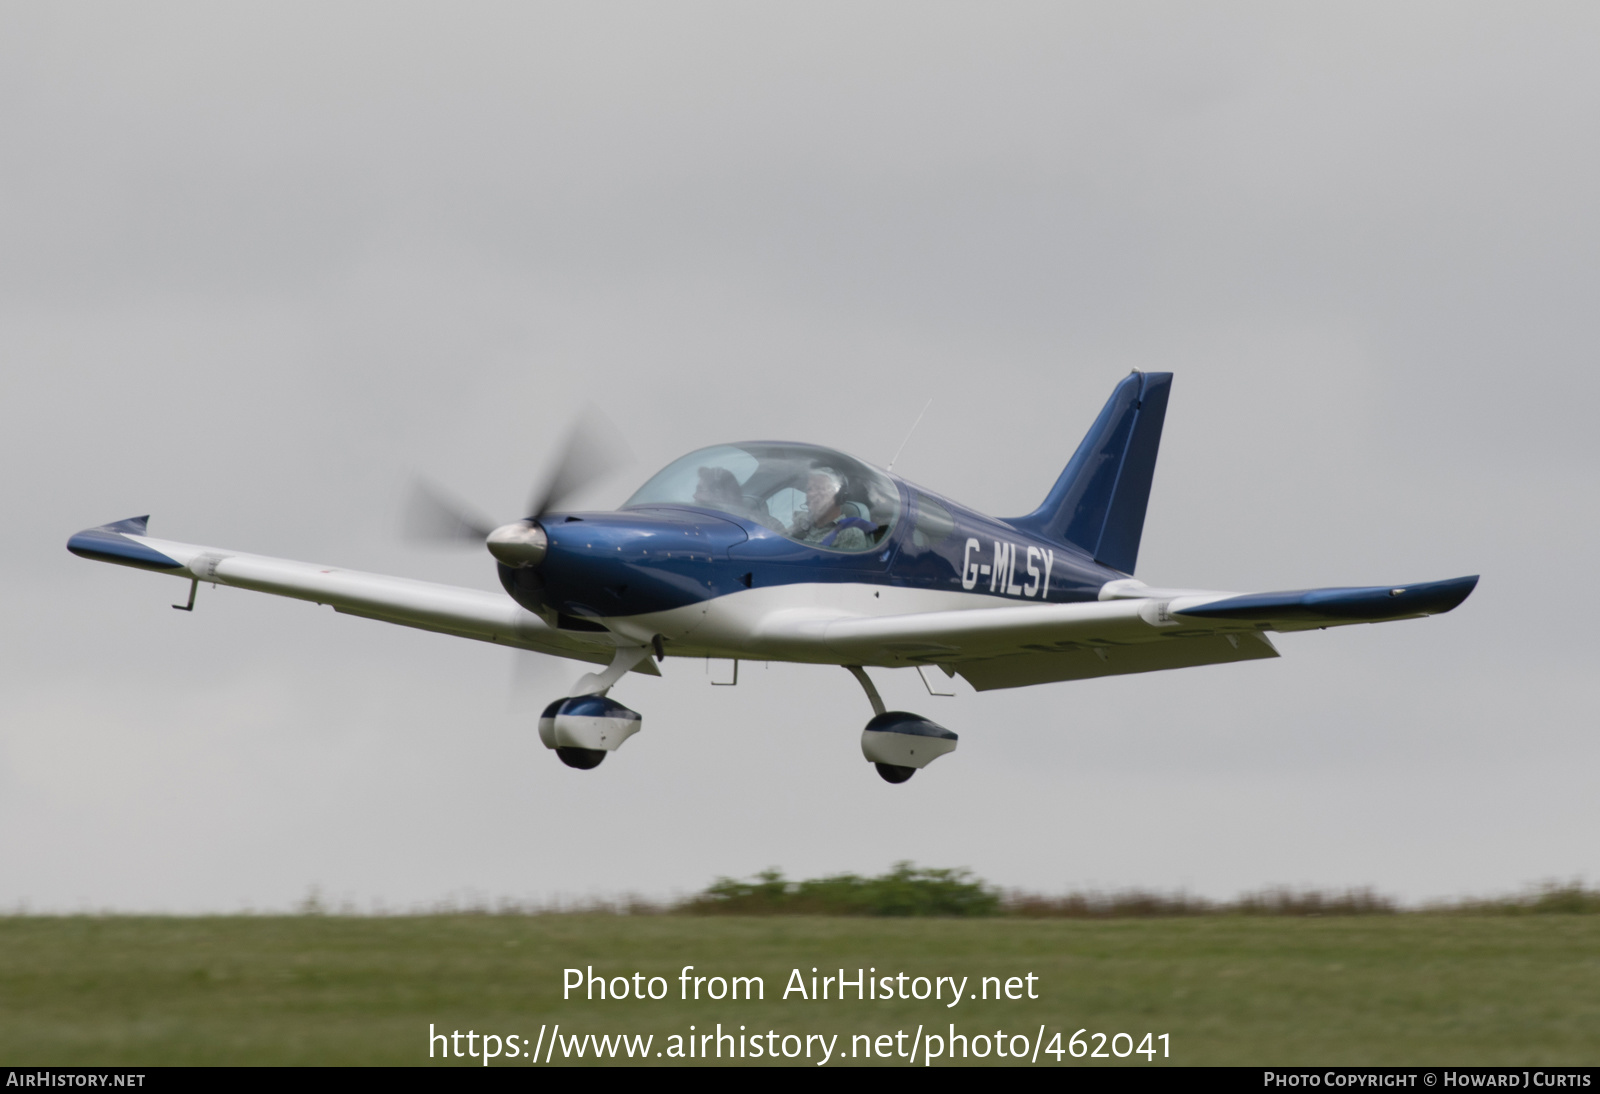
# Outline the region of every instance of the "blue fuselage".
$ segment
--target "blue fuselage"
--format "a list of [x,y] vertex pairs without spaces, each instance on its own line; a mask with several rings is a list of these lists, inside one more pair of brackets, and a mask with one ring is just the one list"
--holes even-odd
[[896,480],[901,496],[900,520],[874,551],[850,553],[805,544],[753,521],[697,507],[638,507],[613,512],[549,514],[540,519],[550,540],[547,556],[537,570],[499,567],[502,584],[517,601],[531,610],[555,609],[563,626],[590,630],[591,620],[661,612],[753,588],[806,584],[855,583],[956,592],[1014,602],[1063,602],[1095,600],[1104,583],[1128,576],[1094,562],[1077,547],[1040,538],[950,502]]

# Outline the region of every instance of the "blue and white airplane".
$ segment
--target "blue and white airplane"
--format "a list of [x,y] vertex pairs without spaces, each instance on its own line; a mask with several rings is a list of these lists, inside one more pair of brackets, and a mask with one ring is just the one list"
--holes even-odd
[[866,669],[937,668],[982,690],[1277,657],[1268,633],[1414,618],[1451,611],[1475,589],[1476,575],[1422,584],[1243,594],[1146,586],[1134,574],[1172,374],[1135,372],[1121,381],[1042,504],[1026,516],[996,520],[836,450],[796,443],[758,442],[722,445],[693,452],[659,471],[615,512],[565,512],[555,508],[586,477],[570,456],[527,518],[492,529],[455,516],[458,528],[494,556],[504,595],[153,538],[141,516],[72,535],[67,548],[84,557],[188,578],[190,610],[201,581],[311,601],[348,614],[597,664],[542,713],[541,740],[572,768],[593,768],[641,727],[641,716],[607,695],[628,672],[656,675],[667,657],[750,660],[843,666],[860,682],[875,713],[861,735],[862,752],[887,782],[898,783],[957,746],[957,734],[913,713],[887,711]]

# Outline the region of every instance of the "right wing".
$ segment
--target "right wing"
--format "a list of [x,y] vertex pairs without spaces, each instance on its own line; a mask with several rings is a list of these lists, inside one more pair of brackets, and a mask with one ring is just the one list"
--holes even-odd
[[932,663],[965,677],[978,690],[1274,657],[1278,656],[1266,633],[1423,617],[1452,610],[1470,594],[1477,582],[1476,576],[1402,587],[1332,588],[1246,595],[1153,589],[1131,580],[1111,583],[1096,602],[1024,604],[878,617],[829,615],[810,609],[776,613],[759,626],[751,648],[782,648],[810,653],[805,659],[890,667]]
[[[68,541],[68,550],[83,557],[201,581],[329,605],[345,614],[599,664],[610,662],[615,644],[607,632],[559,632],[503,594],[151,538],[146,535],[148,517],[139,517],[79,532]],[[636,670],[654,674],[655,664],[646,659]]]

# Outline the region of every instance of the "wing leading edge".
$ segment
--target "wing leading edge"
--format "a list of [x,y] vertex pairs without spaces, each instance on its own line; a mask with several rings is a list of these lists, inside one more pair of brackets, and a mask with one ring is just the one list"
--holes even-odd
[[[613,644],[605,633],[575,635],[555,630],[503,594],[152,538],[146,535],[148,517],[139,517],[79,532],[68,540],[68,549],[81,557],[170,574],[178,577],[329,605],[340,613],[590,662],[605,663],[611,659]],[[654,663],[646,660],[635,670],[657,675]]]

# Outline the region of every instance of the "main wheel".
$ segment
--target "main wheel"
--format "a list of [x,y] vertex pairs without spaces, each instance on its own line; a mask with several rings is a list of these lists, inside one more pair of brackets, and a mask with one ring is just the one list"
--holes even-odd
[[557,747],[555,751],[560,760],[569,767],[586,770],[598,767],[608,754],[605,750],[589,749],[574,747]]
[[880,776],[886,781],[892,784],[902,783],[910,779],[915,772],[915,768],[878,762],[875,766]]

